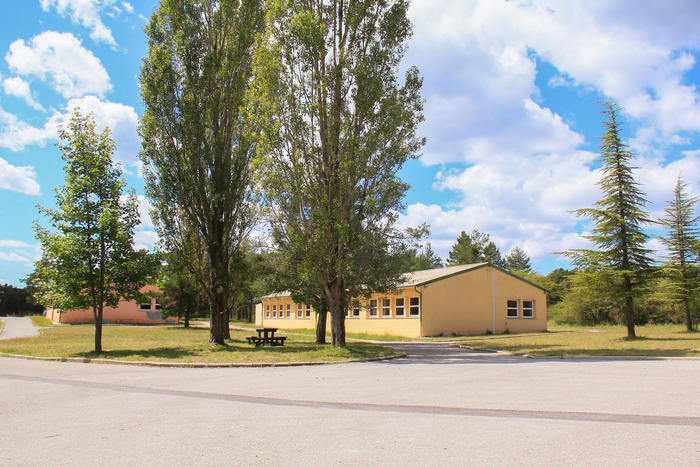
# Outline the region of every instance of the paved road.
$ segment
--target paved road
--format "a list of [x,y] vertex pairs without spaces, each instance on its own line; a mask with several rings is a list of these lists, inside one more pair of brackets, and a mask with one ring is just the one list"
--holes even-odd
[[207,465],[298,466],[361,466],[368,465],[579,466],[700,466],[700,360],[620,361],[562,361],[481,355],[445,346],[401,343],[395,345],[415,356],[406,360],[311,367],[206,369],[155,368],[0,359],[0,465],[189,466]]
[[41,334],[28,317],[0,317],[0,319],[5,320],[5,324],[0,336],[0,340],[22,337],[33,337]]

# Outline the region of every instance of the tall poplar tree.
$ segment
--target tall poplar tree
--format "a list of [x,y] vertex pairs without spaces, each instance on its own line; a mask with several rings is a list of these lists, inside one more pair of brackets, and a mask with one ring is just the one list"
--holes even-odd
[[591,234],[583,237],[593,242],[597,249],[574,249],[564,253],[581,271],[586,282],[602,293],[606,293],[614,300],[621,300],[624,304],[628,337],[636,337],[635,326],[634,298],[647,292],[646,286],[653,262],[645,245],[649,238],[641,226],[652,223],[644,209],[648,203],[633,176],[633,168],[630,164],[634,156],[622,139],[620,129],[623,122],[619,122],[619,109],[614,102],[602,102],[604,109],[602,113],[608,118],[603,121],[606,131],[601,140],[599,161],[603,164],[601,171],[603,176],[599,184],[605,197],[590,207],[574,211],[578,216],[590,219],[594,225]]
[[252,126],[259,136],[259,167],[263,189],[269,203],[274,234],[290,251],[289,257],[303,282],[315,282],[331,313],[332,345],[345,347],[345,313],[352,299],[368,288],[387,287],[399,277],[398,262],[384,261],[401,235],[395,224],[407,186],[397,175],[404,162],[418,157],[425,140],[416,137],[416,128],[422,120],[421,78],[416,67],[409,68],[401,85],[396,74],[413,26],[407,16],[408,2],[403,0],[270,0],[266,34],[260,41],[255,60],[255,78],[250,95]]
[[233,292],[240,280],[241,244],[254,223],[254,206],[250,184],[250,164],[254,151],[253,144],[245,137],[242,113],[244,98],[251,75],[251,53],[255,37],[265,22],[260,0],[162,0],[145,28],[148,39],[148,55],[144,58],[140,76],[140,89],[145,108],[139,127],[143,147],[141,156],[146,183],[145,191],[153,206],[152,215],[157,230],[169,251],[180,252],[183,263],[204,253],[202,260],[189,263],[210,304],[210,345],[224,344],[228,334],[228,317],[234,302]]
[[98,134],[92,115],[83,116],[77,108],[67,128],[60,128],[59,135],[62,143],[58,143],[65,165],[65,184],[56,190],[57,210],[39,206],[41,212],[50,218],[53,229],[48,229],[35,222],[34,228],[42,248],[43,258],[35,263],[36,271],[31,283],[38,288],[37,296],[43,305],[61,310],[92,309],[95,325],[95,352],[102,352],[102,333],[103,311],[105,306],[116,307],[120,299],[133,299],[141,297],[139,290],[156,271],[158,260],[144,250],[133,252],[133,229],[139,224],[138,201],[133,190],[122,198],[125,181],[121,176],[121,167],[114,164],[111,157],[115,147],[109,128]]
[[697,266],[698,262],[696,249],[698,242],[698,231],[697,223],[699,218],[695,212],[697,197],[689,197],[685,190],[687,186],[679,175],[675,189],[673,200],[668,202],[665,211],[666,215],[656,221],[666,230],[666,235],[658,237],[667,249],[666,263],[663,268],[664,275],[668,279],[665,284],[668,288],[667,294],[676,302],[681,303],[684,309],[687,331],[693,331],[693,325],[690,310],[690,302],[697,292],[698,287]]

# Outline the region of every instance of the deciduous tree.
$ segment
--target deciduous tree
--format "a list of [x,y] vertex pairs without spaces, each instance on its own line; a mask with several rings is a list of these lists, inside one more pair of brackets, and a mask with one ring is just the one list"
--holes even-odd
[[422,81],[416,68],[409,68],[401,85],[395,75],[413,28],[407,16],[408,2],[403,0],[270,0],[266,36],[262,38],[256,54],[255,77],[250,96],[254,119],[251,124],[259,136],[259,168],[276,238],[283,239],[302,281],[315,282],[330,310],[332,325],[332,345],[345,347],[345,314],[351,300],[367,288],[381,289],[395,283],[401,272],[392,262],[381,263],[402,239],[395,222],[408,186],[396,176],[405,161],[418,157],[424,139],[415,137],[417,126],[423,119],[420,92]]
[[38,286],[38,299],[46,306],[63,310],[80,309],[92,309],[95,323],[95,352],[102,352],[102,333],[103,311],[105,306],[116,307],[120,299],[140,299],[139,290],[154,273],[158,263],[157,258],[143,250],[134,252],[133,247],[134,228],[139,224],[138,201],[133,190],[122,198],[125,181],[121,176],[121,168],[111,160],[115,147],[109,128],[98,134],[92,115],[82,116],[77,108],[67,128],[59,128],[60,148],[65,165],[65,184],[56,190],[56,210],[39,206],[40,211],[49,217],[52,229],[46,228],[35,222],[35,232],[42,245],[43,259],[35,263],[36,271],[34,285]]
[[250,184],[250,162],[254,152],[253,144],[245,137],[242,113],[244,98],[251,75],[251,52],[255,37],[264,22],[260,0],[162,0],[145,29],[148,37],[148,54],[144,59],[140,77],[140,87],[145,109],[139,127],[143,148],[141,154],[146,182],[146,192],[153,205],[152,217],[168,251],[181,252],[183,258],[199,257],[197,252],[186,252],[189,246],[203,247],[204,257],[192,266],[210,305],[210,345],[224,344],[228,334],[228,318],[235,298],[232,293],[240,282],[241,244],[254,224],[254,206]]
[[574,249],[565,253],[580,270],[581,277],[587,280],[590,285],[601,293],[609,294],[612,301],[624,301],[628,337],[635,337],[634,298],[646,293],[646,286],[653,263],[649,250],[645,245],[649,237],[643,230],[643,225],[652,223],[644,209],[647,202],[633,175],[633,168],[630,164],[634,156],[622,139],[620,133],[622,122],[618,121],[620,109],[612,102],[603,102],[606,133],[601,137],[600,156],[602,177],[599,184],[605,196],[592,207],[575,210],[577,216],[589,218],[594,224],[591,234],[583,236],[592,242],[598,249]]

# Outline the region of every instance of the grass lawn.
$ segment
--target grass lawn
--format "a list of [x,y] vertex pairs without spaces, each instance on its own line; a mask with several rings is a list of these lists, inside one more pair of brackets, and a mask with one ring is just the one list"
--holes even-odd
[[250,331],[231,331],[231,340],[228,346],[212,349],[208,344],[209,329],[157,326],[138,326],[104,325],[103,330],[103,353],[97,355],[94,351],[94,325],[74,325],[43,329],[41,337],[0,341],[0,352],[5,353],[45,357],[70,357],[116,359],[121,360],[202,363],[250,363],[339,361],[395,355],[395,350],[378,345],[361,342],[350,342],[346,349],[337,349],[327,345],[317,345],[311,336],[288,336],[284,346],[272,347],[256,347],[247,343],[245,337],[251,335]]
[[29,316],[34,325],[38,327],[53,326],[54,324],[51,320],[43,316],[39,315],[32,315],[34,316]]
[[549,324],[550,331],[545,333],[526,334],[520,335],[475,336],[459,339],[460,343],[473,347],[504,351],[535,356],[639,356],[662,357],[700,357],[700,332],[686,332],[684,325],[656,325],[638,326],[636,329],[637,339],[628,339],[626,326],[614,326],[574,327],[553,325]]
[[0,333],[1,333],[4,327],[5,320],[1,319],[0,320]]

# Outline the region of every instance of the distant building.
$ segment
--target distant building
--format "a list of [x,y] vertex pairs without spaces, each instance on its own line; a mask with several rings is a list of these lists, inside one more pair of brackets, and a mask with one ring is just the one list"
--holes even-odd
[[[156,299],[149,298],[146,302],[142,303],[121,300],[116,308],[109,307],[105,307],[103,311],[103,324],[117,324],[121,323],[130,324],[174,324],[178,323],[178,317],[171,317],[164,319],[161,317],[160,306]],[[85,310],[67,310],[60,312],[58,310],[47,308],[46,313],[46,317],[56,323],[75,324],[81,324],[94,323],[93,309]],[[141,289],[141,293],[152,292],[159,292],[158,286],[146,286]]]
[[[385,334],[409,337],[423,337],[454,334],[461,335],[483,334],[489,332],[502,333],[506,331],[517,333],[547,331],[547,309],[546,290],[488,263],[479,263],[405,273],[403,281],[396,290],[388,294],[373,294],[368,298],[360,298],[357,304],[346,311],[346,331],[352,333]],[[289,291],[262,297],[261,303],[256,306],[256,325],[284,329],[315,328],[318,316],[309,305],[293,302]]]

